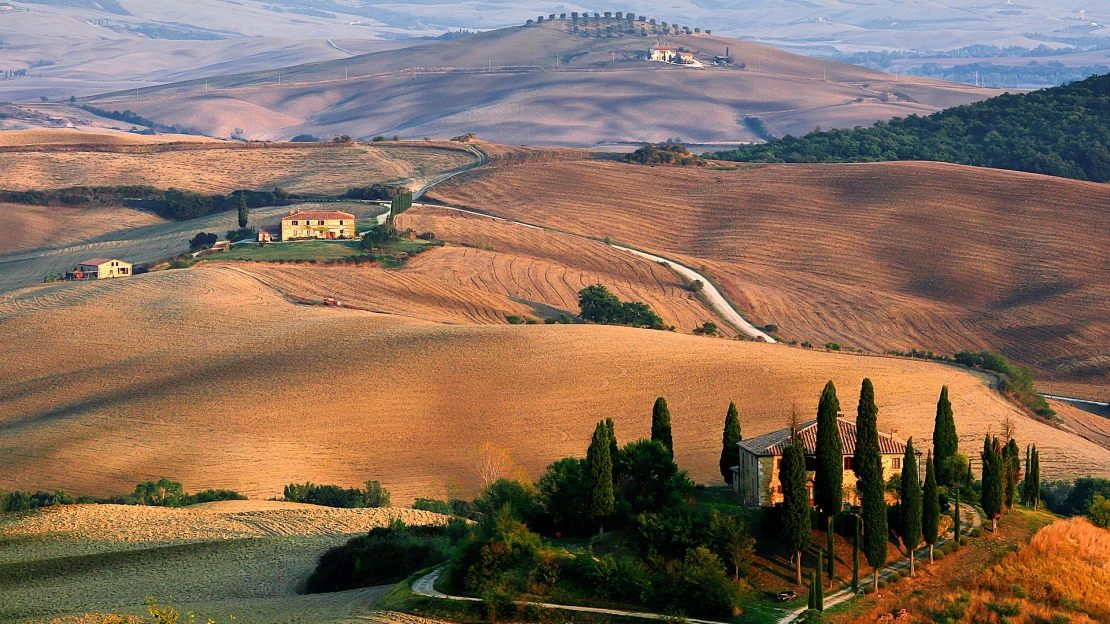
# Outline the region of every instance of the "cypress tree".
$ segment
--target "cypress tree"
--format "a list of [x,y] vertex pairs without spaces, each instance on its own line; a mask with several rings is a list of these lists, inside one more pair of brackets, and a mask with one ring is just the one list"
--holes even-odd
[[823,598],[824,600],[823,590],[824,590],[822,577],[823,571],[823,551],[819,551],[818,556],[817,567],[814,575],[815,585],[815,603],[814,608],[819,611],[823,611]]
[[947,386],[943,386],[937,406],[933,437],[934,461],[936,465],[938,483],[946,485],[955,485],[960,477],[960,475],[953,474],[952,460],[958,451],[958,440],[951,403],[949,399]]
[[782,510],[782,534],[784,542],[790,552],[796,555],[797,584],[802,585],[802,551],[811,543],[811,527],[808,490],[806,484],[806,476],[804,448],[800,439],[796,439],[783,450],[779,476],[784,498]]
[[808,609],[812,610],[816,608],[816,588],[818,584],[818,578],[815,570],[810,576],[810,580],[811,582],[807,593]]
[[955,490],[955,503],[953,507],[953,525],[954,533],[953,537],[955,548],[958,551],[960,544],[961,530],[960,507],[960,490],[958,486]]
[[660,442],[668,451],[673,458],[673,448],[671,428],[671,420],[669,410],[665,398],[659,396],[655,402],[653,407],[651,431],[651,440]]
[[964,477],[963,481],[965,486],[970,488],[974,483],[974,479],[972,469],[969,461],[967,464],[967,470]]
[[834,526],[836,515],[828,520],[827,532],[827,538],[826,549],[829,558],[827,575],[831,586],[835,579],[835,559],[834,536]]
[[926,465],[926,478],[922,493],[922,538],[929,546],[930,563],[934,563],[934,547],[939,536],[939,529],[940,507],[934,460],[931,453],[927,456]]
[[731,468],[739,464],[739,450],[738,445],[742,440],[742,432],[737,409],[734,403],[730,401],[724,424],[721,455],[719,465],[721,474],[728,485],[733,485],[733,474]]
[[912,436],[907,442],[902,471],[900,495],[901,501],[901,520],[900,533],[902,540],[908,551],[910,562],[910,574],[914,576],[915,566],[915,550],[921,541],[923,516],[922,505],[922,491],[915,453],[913,447],[913,441]]
[[1012,509],[1017,497],[1017,489],[1021,476],[1020,450],[1015,440],[1011,438],[1003,449],[1003,463],[1004,485],[1005,504],[1007,509]]
[[841,511],[843,492],[843,449],[837,417],[840,407],[833,382],[829,380],[824,388],[819,403],[817,417],[816,448],[816,467],[814,481],[814,502],[826,522],[830,521],[832,516]]
[[852,576],[852,592],[858,594],[859,590],[859,576],[860,554],[860,527],[861,521],[859,515],[853,515],[854,521],[853,563]]
[[1039,456],[1039,451],[1034,443],[1032,450],[1032,454],[1033,474],[1031,488],[1032,499],[1035,510],[1039,509],[1041,484]]
[[249,212],[245,197],[245,193],[240,192],[238,202],[238,220],[239,228],[241,229],[246,227],[248,220]]
[[885,484],[878,439],[877,422],[878,409],[875,403],[874,389],[870,379],[863,379],[857,415],[857,438],[854,459],[854,468],[858,474],[865,545],[865,555],[869,563],[874,569],[874,586],[877,591],[879,571],[886,563],[887,551],[887,506],[885,496]]
[[1003,502],[1003,470],[1001,451],[998,440],[987,435],[984,442],[984,449],[981,455],[983,467],[982,472],[982,488],[980,504],[985,514],[992,522],[992,531],[997,530],[997,519],[1001,514]]
[[599,535],[603,535],[603,522],[613,512],[614,506],[613,467],[610,455],[610,442],[607,425],[603,422],[598,422],[591,443],[587,451],[587,459],[588,473],[587,477],[588,499],[590,517],[599,524]]
[[1023,505],[1028,505],[1030,500],[1030,482],[1029,477],[1031,470],[1031,456],[1030,447],[1028,444],[1025,451],[1025,477],[1022,481],[1020,501]]
[[619,448],[615,433],[615,426],[612,418],[606,418],[605,422],[609,443],[610,460],[614,468],[614,477],[615,479],[618,460]]

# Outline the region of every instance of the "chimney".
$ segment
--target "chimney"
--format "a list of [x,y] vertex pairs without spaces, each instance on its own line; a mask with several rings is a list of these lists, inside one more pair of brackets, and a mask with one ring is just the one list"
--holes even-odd
[[294,211],[296,210],[291,208],[289,212],[290,217],[291,216],[294,215],[296,211]]

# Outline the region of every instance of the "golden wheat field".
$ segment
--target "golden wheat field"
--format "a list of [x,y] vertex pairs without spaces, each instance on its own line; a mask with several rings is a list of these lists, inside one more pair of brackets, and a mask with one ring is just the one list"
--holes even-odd
[[392,491],[395,505],[423,496],[443,496],[449,482],[473,491],[478,485],[476,448],[486,442],[505,449],[524,472],[534,478],[555,458],[583,454],[595,422],[612,416],[622,442],[648,435],[653,398],[664,394],[671,404],[677,461],[699,482],[717,482],[721,427],[729,399],[738,402],[745,436],[782,428],[795,401],[803,415],[814,412],[821,387],[831,377],[841,389],[843,409],[851,415],[862,377],[872,377],[878,391],[881,427],[928,443],[939,387],[950,385],[963,444],[974,455],[983,434],[1009,416],[1019,421],[1018,439],[1039,442],[1049,479],[1107,472],[1110,458],[1102,447],[1023,417],[981,377],[953,367],[911,360],[816,352],[789,347],[616,327],[572,325],[450,325],[353,310],[293,305],[260,280],[231,267],[208,267],[143,274],[127,280],[39,286],[8,294],[0,304],[0,333],[6,355],[0,367],[0,488],[63,488],[79,494],[102,495],[130,491],[138,481],[167,475],[191,489],[231,488],[255,498],[279,495],[285,483],[309,481],[352,486],[376,478]]
[[430,199],[579,234],[615,239],[699,267],[758,325],[777,324],[783,337],[820,345],[830,341],[878,352],[922,348],[949,354],[965,348],[994,350],[1036,368],[1038,376],[1087,397],[1110,397],[1110,325],[1102,312],[1110,302],[1110,254],[1105,245],[1110,229],[1104,215],[1110,207],[1110,186],[1034,175],[933,163],[894,163],[826,165],[742,165],[736,169],[645,167],[591,159],[484,168],[451,179],[428,193]]
[[181,611],[196,610],[200,622],[211,616],[224,621],[233,614],[241,621],[320,621],[366,614],[385,589],[377,588],[319,596],[298,595],[297,591],[323,551],[355,535],[401,520],[409,525],[440,524],[447,518],[438,514],[402,508],[340,509],[271,501],[226,501],[179,509],[112,505],[70,505],[5,516],[0,522],[0,619],[5,621],[61,616],[82,610],[139,614],[148,595],[165,604],[171,597]]
[[35,151],[6,153],[0,161],[0,176],[8,190],[45,189],[84,186],[148,185],[158,188],[176,188],[206,193],[225,193],[239,189],[262,190],[280,186],[291,192],[340,194],[352,187],[381,183],[410,184],[421,183],[432,176],[476,162],[478,157],[462,148],[444,144],[420,143],[381,145],[357,144],[300,147],[284,145],[248,149],[214,143],[212,147],[193,145],[191,149],[142,152],[124,151]]
[[125,208],[105,207],[92,208],[46,207],[0,203],[0,230],[6,234],[0,239],[0,255],[46,248],[59,247],[86,241],[125,229],[165,223],[164,219],[150,213]]

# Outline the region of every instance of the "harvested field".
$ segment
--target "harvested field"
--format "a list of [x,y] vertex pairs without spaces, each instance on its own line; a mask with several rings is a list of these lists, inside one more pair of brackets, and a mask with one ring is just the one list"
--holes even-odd
[[0,240],[0,256],[8,254],[36,249],[60,247],[99,237],[119,230],[165,223],[164,219],[150,213],[124,208],[84,208],[32,206],[0,203],[0,230],[5,234]]
[[344,535],[366,532],[375,527],[385,527],[398,519],[409,525],[440,524],[446,517],[434,513],[406,508],[343,509],[276,501],[247,500],[210,503],[181,508],[110,505],[74,505],[46,508],[36,512],[6,517],[0,522],[0,539],[23,537],[47,537],[56,540],[80,540],[129,544],[155,542],[165,544],[273,536]]
[[164,134],[154,135],[142,135],[134,133],[104,131],[99,132],[71,129],[43,129],[0,130],[0,147],[40,145],[145,145],[175,142],[215,142],[211,138],[193,135]]
[[0,524],[0,620],[59,616],[90,611],[140,613],[147,596],[154,596],[164,605],[171,595],[178,609],[196,611],[201,622],[210,616],[224,621],[233,614],[241,621],[284,621],[291,616],[316,621],[367,614],[386,587],[318,596],[303,596],[296,593],[323,551],[371,528],[385,526],[397,518],[412,526],[445,522],[445,516],[411,509],[341,509],[267,501],[230,501],[177,509],[111,505],[77,505],[52,508],[5,517]]
[[8,190],[46,189],[80,186],[150,185],[159,188],[176,188],[205,193],[225,193],[239,189],[262,190],[280,186],[291,192],[340,194],[352,187],[381,183],[418,185],[434,175],[475,163],[478,158],[457,144],[415,144],[315,146],[293,147],[286,145],[271,148],[245,149],[214,144],[212,148],[152,152],[52,151],[8,153],[0,161],[0,176]]
[[1051,408],[1056,411],[1057,415],[1066,425],[1079,432],[1086,438],[1093,441],[1110,450],[1110,408],[1091,406],[1080,407],[1072,403],[1050,399],[1048,402]]
[[783,337],[820,345],[830,341],[872,351],[927,349],[940,353],[987,348],[1034,367],[1038,377],[1069,385],[1071,396],[1096,397],[1110,394],[1110,323],[1102,312],[1110,303],[1110,255],[1104,242],[1110,237],[1110,186],[1035,175],[934,163],[895,163],[827,165],[753,165],[731,170],[634,166],[591,159],[484,168],[455,177],[429,192],[428,198],[534,224],[630,244],[704,270],[756,325],[777,324]]
[[191,489],[229,488],[259,499],[278,495],[285,483],[310,481],[350,486],[379,478],[401,505],[418,496],[440,496],[451,481],[473,491],[478,484],[475,450],[483,441],[504,445],[527,474],[535,476],[555,458],[584,453],[594,422],[612,416],[622,442],[648,435],[653,398],[664,394],[671,403],[677,461],[701,482],[717,482],[721,423],[730,398],[739,404],[745,436],[782,427],[795,400],[803,413],[813,413],[822,385],[831,377],[840,386],[845,411],[851,412],[862,376],[872,377],[877,387],[881,429],[895,428],[927,448],[939,386],[949,384],[963,445],[974,452],[984,432],[1008,416],[1019,420],[1018,440],[1036,440],[1043,451],[1046,479],[1064,478],[1110,471],[1110,457],[1102,447],[1021,416],[979,376],[952,367],[917,361],[816,352],[788,347],[606,326],[487,326],[446,325],[352,310],[291,305],[261,281],[231,268],[209,267],[143,274],[130,279],[26,289],[0,303],[0,343],[7,355],[0,364],[0,488],[63,488],[79,494],[104,495],[131,490],[136,482],[168,475]]

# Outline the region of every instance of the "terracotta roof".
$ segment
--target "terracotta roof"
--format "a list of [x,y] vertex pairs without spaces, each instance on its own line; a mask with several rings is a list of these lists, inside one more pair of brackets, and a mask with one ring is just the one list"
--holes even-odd
[[676,52],[676,50],[675,49],[659,47],[656,47],[652,48],[652,51],[663,51]]
[[107,263],[120,260],[112,258],[93,258],[77,263],[80,265],[96,265],[98,266]]
[[[739,447],[758,456],[780,456],[790,441],[790,429],[786,428],[740,442]],[[843,418],[838,418],[843,454],[846,456],[854,454],[856,443],[856,423]],[[817,420],[813,420],[799,424],[797,433],[801,440],[807,455],[816,455]],[[884,455],[905,455],[906,444],[887,433],[879,432],[879,441],[880,453]],[[921,451],[915,451],[919,456]]]
[[282,221],[299,219],[306,220],[335,220],[344,219],[355,220],[354,214],[340,211],[333,210],[329,211],[309,211],[297,212],[282,218]]
[[269,225],[267,226],[263,226],[259,228],[259,233],[264,232],[274,234],[281,234],[281,229],[279,225]]

